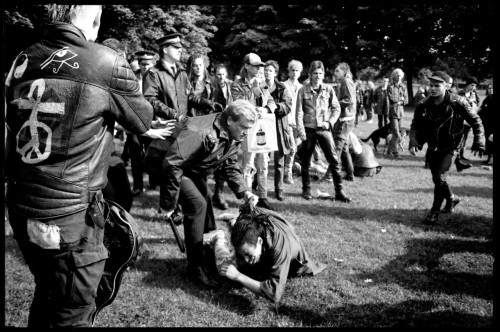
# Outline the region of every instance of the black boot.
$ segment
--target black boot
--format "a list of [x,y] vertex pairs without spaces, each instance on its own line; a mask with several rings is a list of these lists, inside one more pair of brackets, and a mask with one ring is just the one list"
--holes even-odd
[[222,194],[215,193],[212,198],[212,200],[213,206],[221,210],[225,210],[229,208],[229,206],[227,202],[225,200]]
[[268,198],[259,198],[258,203],[257,202],[256,206],[270,210],[274,210],[271,205],[267,199]]
[[455,160],[455,165],[458,173],[459,172],[460,172],[473,166],[469,163],[464,162],[464,160],[459,157],[458,156]]
[[339,201],[347,203],[351,202],[351,198],[350,198],[347,196],[345,194],[342,189],[336,191],[335,198],[336,201]]
[[445,206],[441,212],[444,213],[451,213],[453,212],[455,207],[460,201],[459,197],[453,196],[451,198],[446,200],[446,202]]
[[283,190],[275,190],[275,196],[278,201],[284,201],[283,192]]

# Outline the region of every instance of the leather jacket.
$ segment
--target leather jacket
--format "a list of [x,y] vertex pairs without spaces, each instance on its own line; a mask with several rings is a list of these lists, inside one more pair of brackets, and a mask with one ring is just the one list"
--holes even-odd
[[8,162],[9,199],[25,217],[40,220],[70,215],[87,209],[89,202],[105,185],[110,156],[114,149],[113,140],[114,121],[118,121],[126,130],[141,134],[150,128],[152,117],[152,107],[142,96],[138,82],[127,61],[110,48],[86,40],[82,32],[72,24],[57,23],[48,26],[44,38],[21,52],[15,61],[7,80],[7,122],[10,129],[12,144]]
[[229,186],[238,198],[242,198],[247,189],[244,182],[238,159],[238,151],[242,142],[230,139],[230,134],[223,122],[221,113],[215,113],[203,116],[189,117],[176,124],[176,129],[172,136],[164,140],[153,140],[148,149],[146,162],[157,169],[150,169],[158,174],[160,182],[160,207],[168,211],[173,210],[177,203],[179,195],[181,179],[184,173],[204,177],[216,170],[220,171],[226,180]]
[[158,61],[155,67],[150,68],[143,79],[143,89],[144,97],[152,104],[154,111],[154,115],[166,119],[176,119],[181,120],[187,116],[188,108],[188,97],[191,90],[191,85],[186,71],[180,63],[176,63],[177,72],[174,76],[169,69],[165,68],[162,61]]
[[[474,141],[473,146],[484,148],[485,144],[484,129],[479,116],[473,112],[471,107],[465,98],[447,91],[443,101],[439,106],[432,105],[432,98],[428,98],[416,107],[410,130],[410,147],[416,147],[420,149],[425,142],[429,144],[429,149],[452,153],[458,148],[462,139],[464,128],[464,119],[472,127],[474,135]],[[437,108],[444,111],[441,112],[430,111]]]
[[276,110],[274,112],[276,119],[276,127],[278,143],[278,149],[284,154],[289,154],[292,143],[290,140],[290,132],[289,134],[290,127],[288,121],[288,115],[291,111],[290,104],[287,100],[291,100],[291,96],[288,96],[289,92],[286,88],[284,84],[276,80],[275,81],[275,90],[271,94],[277,106]]

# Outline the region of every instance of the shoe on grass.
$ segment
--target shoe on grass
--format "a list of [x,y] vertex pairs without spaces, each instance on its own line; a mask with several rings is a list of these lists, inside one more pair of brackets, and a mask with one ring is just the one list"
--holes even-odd
[[460,199],[454,196],[449,200],[447,200],[445,206],[441,212],[444,213],[451,213],[453,212],[455,207],[460,201]]
[[430,211],[424,220],[423,223],[427,225],[434,225],[436,224],[438,220],[439,212],[434,211]]

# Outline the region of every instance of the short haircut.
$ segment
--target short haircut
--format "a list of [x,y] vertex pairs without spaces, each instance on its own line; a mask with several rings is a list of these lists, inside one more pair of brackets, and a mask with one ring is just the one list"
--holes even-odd
[[214,71],[217,72],[217,70],[222,69],[222,68],[226,70],[227,72],[227,67],[226,65],[222,63],[218,63],[216,66],[215,64]]
[[325,68],[322,62],[323,61],[318,60],[314,60],[316,61],[312,61],[309,67],[309,74],[311,74],[314,70],[318,69],[322,69],[324,73],[325,69]]
[[350,68],[350,66],[345,62],[341,62],[335,67],[340,69],[345,73],[345,77],[346,76],[350,75],[352,79],[352,74]]
[[254,106],[248,100],[238,99],[229,104],[223,112],[223,118],[227,121],[228,118],[235,122],[239,122],[241,118],[245,118],[250,122],[255,122],[257,118],[257,114]]
[[265,62],[264,67],[272,66],[275,69],[276,75],[279,71],[279,65],[277,61],[273,60],[269,60]]
[[289,70],[294,68],[299,70],[301,71],[303,70],[303,66],[301,62],[297,60],[291,59],[293,60],[289,61],[287,69]]
[[80,13],[80,10],[84,10],[91,9],[86,7],[98,6],[101,11],[102,9],[102,5],[68,5],[51,4],[45,5],[48,15],[49,21],[52,23],[58,22],[65,23],[71,23],[73,17],[79,13]]

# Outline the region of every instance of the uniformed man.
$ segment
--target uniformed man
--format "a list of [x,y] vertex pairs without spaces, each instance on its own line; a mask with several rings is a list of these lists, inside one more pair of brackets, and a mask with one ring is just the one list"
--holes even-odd
[[[242,141],[246,138],[247,132],[254,124],[257,116],[255,108],[250,102],[243,100],[232,102],[222,113],[217,113],[195,117],[190,117],[178,123],[176,132],[165,141],[156,140],[151,143],[149,150],[163,151],[164,155],[161,162],[161,169],[156,170],[159,175],[160,189],[160,207],[165,211],[167,218],[171,216],[178,202],[181,206],[184,214],[184,228],[189,276],[207,286],[214,286],[214,282],[209,276],[203,264],[203,234],[215,229],[215,223],[211,201],[207,185],[207,175],[217,169],[222,172],[229,186],[238,198],[243,198],[255,205],[259,198],[250,192],[245,184],[238,160],[238,151]],[[154,165],[160,164],[157,160]]]
[[152,51],[148,50],[141,50],[137,52],[136,51],[135,55],[138,61],[138,63],[140,71],[140,76],[139,80],[141,88],[142,92],[143,78],[149,69],[155,66],[156,62],[156,53]]
[[155,116],[165,119],[174,119],[181,120],[186,116],[188,109],[188,95],[191,90],[191,86],[186,72],[180,61],[183,48],[181,42],[181,34],[177,33],[173,33],[163,37],[158,40],[160,59],[157,64],[148,71],[143,80],[143,92],[145,97],[153,106]]

